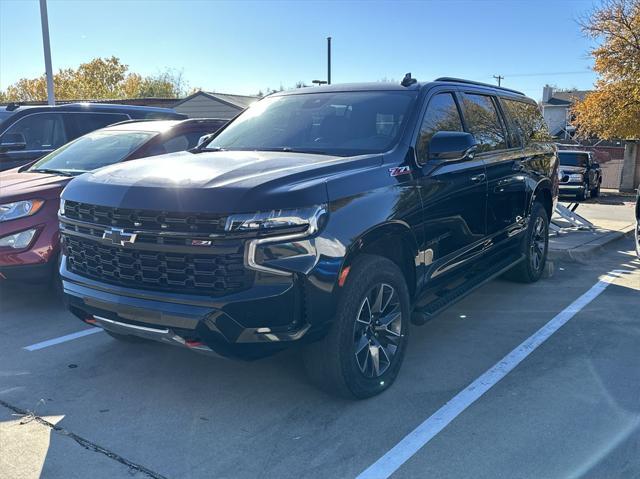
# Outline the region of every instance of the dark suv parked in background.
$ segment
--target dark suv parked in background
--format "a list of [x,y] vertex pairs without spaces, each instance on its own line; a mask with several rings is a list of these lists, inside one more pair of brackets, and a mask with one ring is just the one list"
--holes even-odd
[[421,324],[487,280],[504,273],[518,281],[533,282],[542,276],[547,254],[549,220],[556,200],[558,177],[556,152],[535,102],[517,91],[445,77],[422,85],[407,75],[401,85],[381,83],[306,88],[272,95],[251,106],[198,151],[114,165],[72,180],[63,193],[60,214],[64,256],[61,271],[67,305],[76,316],[120,339],[147,338],[232,357],[253,358],[299,343],[305,343],[305,362],[311,376],[322,387],[340,395],[362,398],[380,393],[394,382],[406,352],[410,320]]
[[10,105],[0,110],[0,171],[17,167],[35,160],[74,139],[87,133],[111,124],[132,119],[186,119],[186,115],[178,114],[173,109],[125,105],[90,103],[77,103],[51,106],[26,106]]
[[560,178],[559,192],[560,196],[575,196],[578,200],[582,201],[586,200],[590,197],[598,197],[600,193],[602,178],[602,171],[599,164],[593,160],[591,152],[581,151],[558,150],[558,156],[560,163]]

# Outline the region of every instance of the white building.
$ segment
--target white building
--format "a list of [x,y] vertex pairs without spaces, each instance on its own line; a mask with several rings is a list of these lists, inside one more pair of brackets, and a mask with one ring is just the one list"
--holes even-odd
[[252,103],[260,99],[259,97],[253,96],[226,94],[211,92],[198,91],[180,101],[173,106],[176,112],[188,115],[191,118],[209,118],[232,119],[244,110]]
[[575,102],[583,100],[588,92],[579,90],[569,91],[554,92],[553,87],[548,85],[543,88],[543,97],[540,106],[551,135],[557,138],[566,140],[571,139],[576,128],[571,125],[572,118],[571,113],[571,108]]

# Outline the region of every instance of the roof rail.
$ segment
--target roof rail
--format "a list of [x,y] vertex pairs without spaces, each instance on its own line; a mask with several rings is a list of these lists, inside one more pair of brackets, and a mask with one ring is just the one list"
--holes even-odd
[[452,82],[482,86],[507,91],[521,95],[526,96],[524,93],[513,89],[503,87],[485,83],[470,80],[462,79],[451,77],[439,77],[433,81],[441,81]]

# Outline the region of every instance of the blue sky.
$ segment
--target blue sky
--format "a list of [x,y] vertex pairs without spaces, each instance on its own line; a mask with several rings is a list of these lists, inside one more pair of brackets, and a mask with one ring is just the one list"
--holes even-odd
[[[144,74],[158,73],[168,67],[182,72],[190,87],[229,93],[252,94],[261,89],[293,86],[299,80],[308,82],[326,76],[325,37],[333,36],[333,83],[387,79],[399,80],[409,71],[421,81],[439,76],[454,76],[489,82],[494,74],[504,75],[503,85],[521,90],[539,100],[543,85],[548,83],[563,87],[591,88],[596,77],[590,70],[592,63],[588,53],[593,42],[583,37],[575,20],[593,8],[594,1],[491,0],[443,1],[297,1],[182,1],[174,0],[148,1],[48,0],[53,69],[74,67],[97,56],[117,56],[134,71]],[[22,77],[36,77],[44,71],[38,0],[0,0],[0,90]]]

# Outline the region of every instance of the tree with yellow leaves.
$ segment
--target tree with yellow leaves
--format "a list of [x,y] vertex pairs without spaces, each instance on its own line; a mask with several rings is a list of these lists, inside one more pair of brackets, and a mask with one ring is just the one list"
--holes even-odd
[[584,137],[596,137],[604,139],[640,139],[640,0],[605,0],[582,24],[583,32],[600,43],[590,52],[595,59],[594,69],[599,75],[596,85],[596,89],[575,105],[573,110],[580,135]]
[[[150,97],[177,98],[184,93],[185,86],[181,74],[168,70],[155,76],[143,76],[128,71],[128,65],[121,63],[120,59],[113,56],[109,58],[96,58],[87,63],[83,63],[76,69],[63,69],[54,75],[54,87],[56,98],[60,100],[93,100],[116,99]],[[47,99],[46,79],[44,75],[34,79],[21,79],[0,93],[0,101],[42,101]]]

